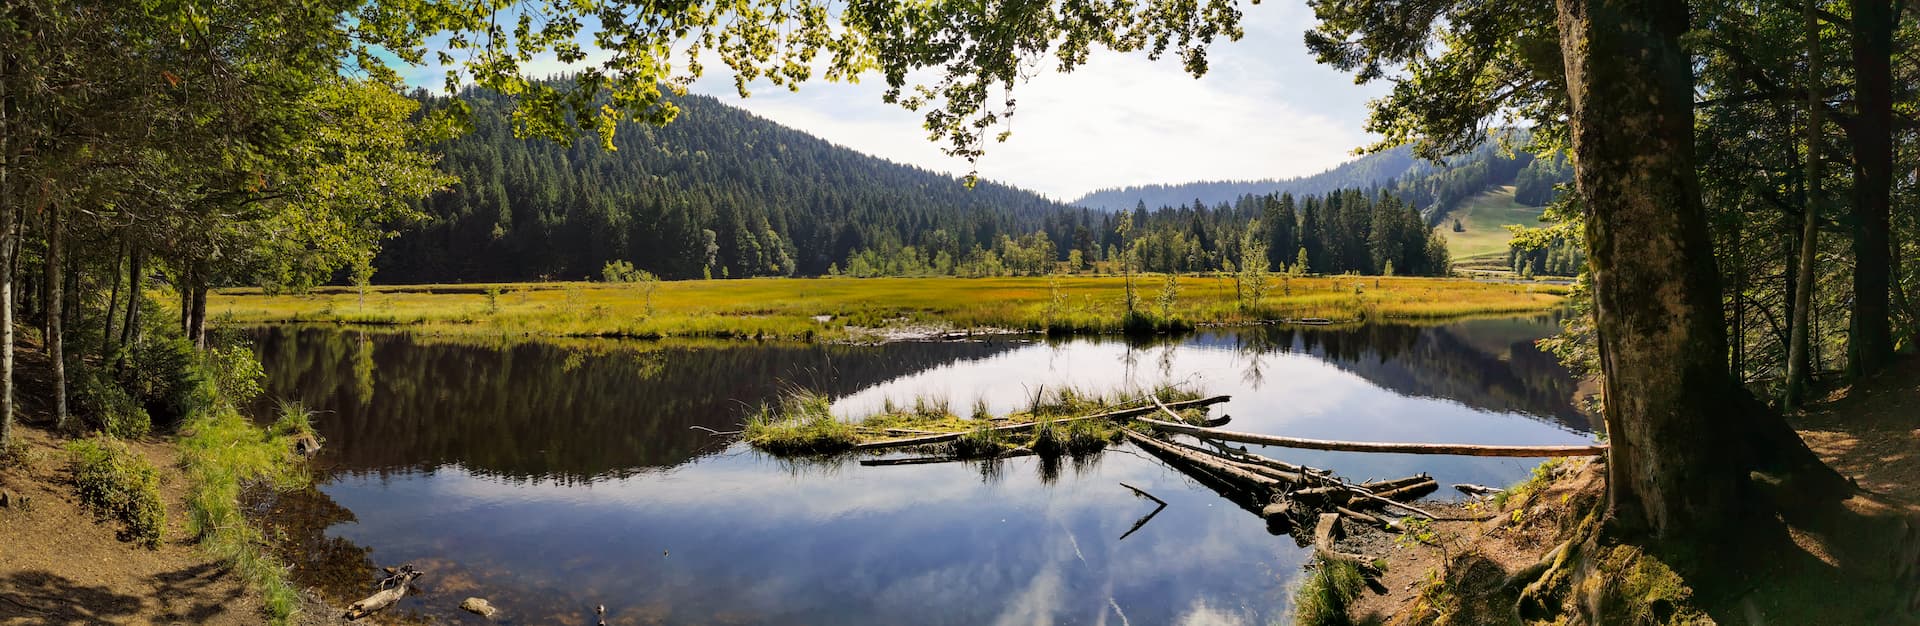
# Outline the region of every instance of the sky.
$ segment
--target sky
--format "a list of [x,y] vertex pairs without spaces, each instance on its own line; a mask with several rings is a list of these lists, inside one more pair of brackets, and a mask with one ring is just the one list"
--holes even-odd
[[[1242,6],[1245,36],[1238,42],[1217,41],[1209,54],[1210,72],[1198,80],[1183,71],[1176,57],[1150,61],[1143,55],[1097,51],[1087,64],[1065,75],[1048,69],[1014,90],[1019,103],[1007,142],[989,145],[977,168],[983,178],[1034,190],[1057,200],[1071,201],[1093,190],[1133,185],[1296,177],[1316,173],[1353,158],[1350,151],[1373,139],[1362,130],[1368,101],[1387,92],[1386,84],[1355,85],[1349,75],[1313,62],[1301,35],[1314,23],[1310,9],[1299,3],[1269,2]],[[877,74],[858,84],[808,82],[796,93],[766,84],[751,85],[752,98],[739,98],[727,67],[710,59],[708,74],[694,84],[694,91],[867,154],[957,176],[968,173],[966,160],[945,155],[921,127],[921,115],[881,101],[884,82]],[[537,60],[524,67],[532,75],[555,73],[566,68]],[[436,70],[422,75],[435,82],[442,74]]]

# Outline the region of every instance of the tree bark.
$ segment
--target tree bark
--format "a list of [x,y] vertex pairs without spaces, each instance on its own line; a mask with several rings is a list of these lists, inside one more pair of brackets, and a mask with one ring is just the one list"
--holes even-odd
[[1855,257],[1852,306],[1848,345],[1848,373],[1854,377],[1872,375],[1884,368],[1893,355],[1889,291],[1892,266],[1890,220],[1893,162],[1892,119],[1893,84],[1891,66],[1895,21],[1890,0],[1861,0],[1853,4],[1852,49],[1857,116],[1850,126],[1854,161],[1852,247]]
[[208,288],[205,267],[204,263],[196,265],[191,290],[191,314],[188,332],[188,337],[196,347],[204,350],[206,346],[205,331],[206,303]]
[[180,269],[175,285],[178,298],[179,314],[179,329],[182,334],[190,339],[191,317],[191,299],[193,280],[193,267],[192,263],[185,263]]
[[67,424],[66,377],[63,349],[64,335],[62,307],[64,303],[62,265],[64,230],[62,222],[63,207],[56,202],[48,206],[47,212],[45,278],[47,287],[45,343],[50,361],[54,385],[53,392],[54,413],[56,428],[64,430]]
[[1601,364],[1605,377],[1609,504],[1607,514],[1614,530],[1660,538],[1702,535],[1736,525],[1749,511],[1749,471],[1783,468],[1812,475],[1824,468],[1783,420],[1745,392],[1727,372],[1727,342],[1718,276],[1695,169],[1692,66],[1680,40],[1689,28],[1687,4],[1652,0],[1557,0],[1557,17],[1567,81],[1577,186],[1584,200]]
[[1814,268],[1818,234],[1817,219],[1822,197],[1822,176],[1821,136],[1824,104],[1819,94],[1821,63],[1818,23],[1813,0],[1802,0],[1810,77],[1807,84],[1806,103],[1808,114],[1805,142],[1804,214],[1798,249],[1795,284],[1799,287],[1794,294],[1786,387],[1782,407],[1789,410],[1800,407],[1810,380],[1809,336],[1812,316],[1811,306]]
[[13,69],[10,52],[0,45],[0,446],[11,445],[14,408],[13,403],[14,323],[14,294],[13,257],[17,249],[18,233],[16,227],[15,195],[12,190],[10,175],[15,162],[12,142],[13,130],[13,98],[9,88]]
[[111,270],[112,278],[109,301],[103,310],[102,321],[103,325],[99,357],[99,361],[103,366],[110,363],[112,355],[115,350],[115,340],[114,327],[119,311],[119,305],[123,279],[123,263],[128,253],[127,246],[124,240],[115,252]]
[[145,276],[143,267],[145,256],[144,251],[136,241],[131,246],[127,307],[119,343],[123,346],[132,346],[139,341],[140,335],[139,325],[140,321],[139,313],[144,299]]

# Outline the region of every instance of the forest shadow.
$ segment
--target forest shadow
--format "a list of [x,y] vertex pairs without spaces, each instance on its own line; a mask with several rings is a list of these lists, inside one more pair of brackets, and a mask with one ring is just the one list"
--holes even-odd
[[1782,517],[1754,522],[1738,534],[1722,539],[1740,547],[1736,550],[1718,550],[1725,562],[1697,562],[1690,551],[1656,550],[1667,563],[1684,564],[1688,583],[1696,589],[1698,605],[1720,624],[1807,623],[1920,624],[1920,520],[1912,511],[1863,493],[1844,498],[1813,498],[1786,507]]
[[140,597],[117,593],[105,587],[83,585],[63,576],[44,570],[26,570],[11,573],[0,579],[0,620],[19,620],[33,624],[93,624],[134,615],[140,611],[143,603]]
[[216,563],[204,563],[157,575],[153,578],[154,596],[167,611],[156,617],[156,621],[167,622],[202,623],[223,612],[228,604],[239,601],[245,596],[245,586],[241,584],[230,584],[226,592],[218,595],[201,593],[197,590],[220,584],[222,578],[230,573],[228,568]]

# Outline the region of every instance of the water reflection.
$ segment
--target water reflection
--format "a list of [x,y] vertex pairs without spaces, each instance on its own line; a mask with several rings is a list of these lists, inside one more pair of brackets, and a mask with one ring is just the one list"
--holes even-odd
[[324,413],[316,420],[331,452],[324,461],[335,471],[387,473],[456,465],[475,473],[513,479],[579,481],[679,465],[727,444],[694,427],[725,431],[737,429],[746,410],[792,385],[841,395],[878,383],[903,372],[1006,352],[1018,343],[907,343],[878,346],[769,346],[720,349],[610,341],[588,350],[535,342],[501,346],[387,333],[361,333],[319,329],[274,328],[260,333],[256,342],[271,380],[269,397],[297,399]]
[[[999,410],[1014,408],[1038,386],[1071,384],[1095,390],[1176,380],[1233,395],[1234,428],[1308,436],[1505,443],[1564,443],[1587,440],[1584,419],[1571,408],[1572,380],[1528,342],[1552,330],[1547,319],[1312,330],[1264,328],[1144,345],[1105,341],[942,343],[841,346],[479,345],[385,334],[273,328],[258,336],[274,397],[295,397],[324,412],[316,424],[327,439],[313,491],[259,504],[300,549],[296,576],[338,599],[364,595],[372,566],[412,562],[433,573],[401,609],[444,620],[467,617],[451,608],[467,595],[484,595],[506,611],[507,621],[590,623],[587,607],[604,602],[614,623],[1122,623],[1268,623],[1286,616],[1286,581],[1298,573],[1303,553],[1234,503],[1126,446],[1089,459],[876,467],[783,462],[689,427],[732,430],[749,409],[791,385],[826,391],[848,415],[919,395],[944,395],[961,407],[981,398]],[[1269,454],[1363,478],[1431,471],[1444,482],[1505,483],[1523,477],[1531,461],[1268,450]],[[1141,486],[1169,503],[1151,522],[1126,535],[1154,506],[1117,484]]]

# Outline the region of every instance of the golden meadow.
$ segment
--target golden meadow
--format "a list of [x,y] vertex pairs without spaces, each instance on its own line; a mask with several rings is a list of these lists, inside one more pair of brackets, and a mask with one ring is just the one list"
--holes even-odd
[[[555,337],[746,338],[794,340],[841,340],[881,336],[874,329],[918,331],[982,329],[1080,334],[1120,332],[1125,318],[1124,279],[1117,276],[1062,276],[1054,277],[771,278],[624,283],[585,282],[421,285],[321,289],[305,294],[264,295],[257,289],[223,290],[209,296],[208,317],[233,324],[308,323],[394,326],[434,333]],[[1256,304],[1237,293],[1230,277],[1182,276],[1163,312],[1167,279],[1161,274],[1135,277],[1138,310],[1174,325],[1234,325],[1276,320],[1326,319],[1339,322],[1391,319],[1436,319],[1539,311],[1557,306],[1567,292],[1566,286],[1531,282],[1498,283],[1446,278],[1345,276],[1317,277],[1272,276],[1268,293]]]

